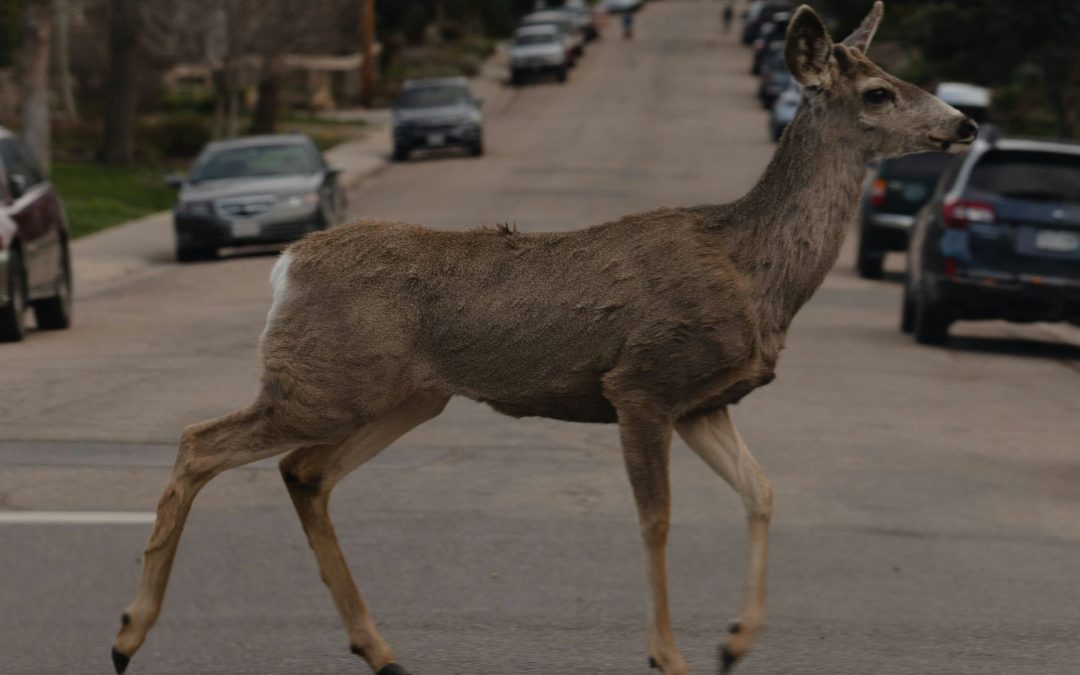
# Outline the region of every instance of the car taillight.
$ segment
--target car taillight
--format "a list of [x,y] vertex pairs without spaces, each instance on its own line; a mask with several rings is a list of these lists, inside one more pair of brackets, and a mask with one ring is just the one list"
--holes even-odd
[[887,182],[885,179],[879,178],[873,181],[870,191],[871,204],[875,207],[879,207],[883,206],[887,189]]
[[982,203],[965,200],[955,200],[945,203],[943,210],[943,218],[945,227],[951,229],[966,229],[971,222],[994,222],[996,215],[992,207]]

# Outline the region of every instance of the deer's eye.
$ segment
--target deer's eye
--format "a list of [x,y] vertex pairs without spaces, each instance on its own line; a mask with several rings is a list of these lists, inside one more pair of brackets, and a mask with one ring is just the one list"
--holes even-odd
[[889,101],[892,97],[892,93],[887,89],[879,87],[879,88],[870,89],[862,94],[862,97],[865,102],[872,105],[879,105]]

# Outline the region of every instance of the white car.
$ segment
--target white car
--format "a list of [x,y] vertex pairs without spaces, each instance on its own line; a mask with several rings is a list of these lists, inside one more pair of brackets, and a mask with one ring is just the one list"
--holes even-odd
[[571,12],[563,10],[549,10],[529,14],[521,19],[521,27],[544,25],[551,25],[557,28],[563,36],[564,41],[568,54],[569,64],[573,65],[575,59],[583,53],[586,40],[583,32],[579,27],[576,16]]
[[562,33],[557,27],[550,24],[539,24],[522,27],[516,32],[510,48],[511,80],[512,84],[521,84],[529,74],[548,73],[553,74],[558,82],[566,82],[569,66],[569,56]]

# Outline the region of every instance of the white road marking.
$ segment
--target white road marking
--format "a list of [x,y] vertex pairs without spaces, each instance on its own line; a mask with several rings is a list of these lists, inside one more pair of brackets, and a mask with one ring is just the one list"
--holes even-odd
[[155,512],[120,512],[98,511],[0,511],[0,525],[7,524],[55,524],[100,525],[151,524],[155,521]]

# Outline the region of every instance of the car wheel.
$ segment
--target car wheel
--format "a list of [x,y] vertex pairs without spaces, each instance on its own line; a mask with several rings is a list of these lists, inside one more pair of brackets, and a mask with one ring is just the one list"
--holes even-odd
[[917,343],[929,345],[943,345],[947,339],[950,320],[942,308],[937,304],[918,297],[914,302],[912,330]]
[[399,162],[408,160],[410,156],[410,152],[408,148],[399,145],[395,145],[393,152],[393,160]]
[[525,77],[523,72],[519,70],[511,70],[511,76],[510,81],[512,85],[516,86],[521,85],[524,81]]
[[26,307],[26,294],[25,277],[19,248],[12,248],[9,254],[8,277],[7,281],[10,298],[6,305],[0,306],[0,342],[13,342],[22,340],[25,335],[25,325],[23,321]]
[[901,313],[900,329],[902,333],[911,334],[914,326],[914,315],[915,309],[908,284],[905,283],[903,291]]
[[475,157],[483,156],[484,152],[484,145],[482,140],[477,140],[469,149],[470,154]]
[[33,306],[37,327],[42,330],[60,330],[69,328],[71,324],[72,310],[72,280],[69,249],[66,240],[62,244],[60,276],[57,281],[56,294],[52,297],[33,302]]
[[563,66],[556,70],[556,80],[561,83],[566,83],[568,76],[568,70],[566,66]]
[[857,270],[860,276],[869,279],[881,279],[883,276],[883,267],[884,259],[883,255],[875,251],[869,250],[866,240],[865,234],[860,233],[857,256]]
[[176,251],[176,258],[178,262],[183,263],[195,262],[205,260],[211,260],[216,257],[217,249],[192,246],[182,246],[178,245]]

